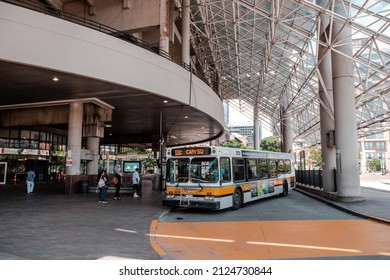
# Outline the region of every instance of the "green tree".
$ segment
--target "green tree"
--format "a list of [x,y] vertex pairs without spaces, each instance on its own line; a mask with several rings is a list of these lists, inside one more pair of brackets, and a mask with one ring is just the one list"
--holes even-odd
[[152,151],[147,151],[149,150],[145,151],[148,153],[148,158],[144,159],[142,162],[145,169],[145,170],[152,171],[153,171],[155,165],[155,161],[154,156]]
[[260,150],[269,151],[273,151],[277,152],[281,151],[280,145],[280,141],[276,137],[272,136],[271,136],[261,139],[260,144]]
[[368,164],[369,170],[372,172],[377,172],[381,170],[381,160],[378,158],[374,158],[370,160],[369,159]]
[[314,148],[310,150],[309,159],[313,167],[319,167],[319,169],[322,165],[322,153],[320,148]]
[[221,142],[221,146],[226,147],[239,148],[243,149],[246,148],[242,143],[236,140],[229,140],[227,141],[226,141],[222,143]]

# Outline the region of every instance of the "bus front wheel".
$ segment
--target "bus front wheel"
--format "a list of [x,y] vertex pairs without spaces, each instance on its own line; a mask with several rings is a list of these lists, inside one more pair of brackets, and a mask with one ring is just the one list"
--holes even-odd
[[240,189],[238,188],[236,188],[233,194],[233,204],[231,208],[233,210],[237,210],[242,206],[243,200],[242,193]]

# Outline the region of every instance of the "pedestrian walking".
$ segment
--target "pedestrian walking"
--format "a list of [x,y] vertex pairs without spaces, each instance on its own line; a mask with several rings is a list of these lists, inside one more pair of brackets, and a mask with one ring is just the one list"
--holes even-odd
[[134,197],[140,197],[142,195],[140,181],[139,169],[137,167],[133,173],[132,178],[133,186],[135,190]]
[[32,193],[34,189],[35,178],[36,176],[35,172],[31,169],[27,169],[29,170],[26,173],[26,179],[27,189],[27,193]]

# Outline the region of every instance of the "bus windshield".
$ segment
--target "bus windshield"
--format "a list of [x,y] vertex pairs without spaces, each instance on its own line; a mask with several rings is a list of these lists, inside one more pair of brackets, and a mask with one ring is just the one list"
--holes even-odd
[[169,159],[167,162],[167,182],[177,183],[180,182],[188,182],[189,172],[188,168],[189,166],[189,158],[181,158],[179,159]]
[[215,183],[219,181],[219,171],[218,162],[217,158],[213,157],[209,158],[194,158],[191,160],[190,171],[190,178],[191,182],[198,183]]

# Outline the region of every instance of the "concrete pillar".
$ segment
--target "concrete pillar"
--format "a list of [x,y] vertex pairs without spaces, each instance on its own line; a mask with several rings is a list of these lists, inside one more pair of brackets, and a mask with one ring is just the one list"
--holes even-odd
[[[333,81],[335,128],[336,149],[337,181],[338,195],[340,199],[351,200],[361,196],[361,192],[359,172],[359,166],[356,118],[353,61],[349,58],[344,56],[332,50],[332,67]],[[343,22],[336,20],[333,23],[333,31],[332,38],[334,38],[333,44],[337,46],[336,50],[351,57],[352,53],[352,44],[351,29],[347,26],[343,26]],[[345,7],[339,1],[335,5],[335,12],[342,15],[346,15]]]
[[253,123],[254,128],[253,133],[254,146],[254,150],[260,150],[260,141],[261,135],[260,137],[261,132],[260,131],[261,127],[259,122],[256,120],[254,120],[254,125]]
[[[334,181],[334,168],[336,168],[336,150],[333,138],[329,136],[334,136],[332,133],[335,129],[334,119],[332,114],[333,110],[333,96],[332,73],[332,68],[331,53],[326,47],[319,46],[319,52],[318,57],[321,62],[318,67],[320,74],[320,79],[319,94],[320,99],[322,103],[320,107],[320,122],[321,144],[322,157],[323,187],[324,192],[332,192],[336,191]],[[325,40],[324,29],[323,32],[320,36]]]
[[80,175],[80,164],[81,152],[82,134],[83,112],[83,102],[72,102],[69,106],[69,114],[68,133],[67,148],[69,157],[69,153],[72,159],[72,166],[66,166],[66,175]]
[[160,43],[159,45],[161,50],[166,52],[169,53],[169,31],[170,13],[169,15],[170,9],[170,0],[160,0]]
[[190,7],[189,9],[190,4],[190,0],[183,0],[182,3],[182,27],[181,34],[182,54],[182,59],[183,63],[190,64]]
[[292,130],[291,123],[291,117],[286,115],[284,112],[284,115],[281,116],[281,122],[282,142],[282,146],[281,148],[282,152],[291,153],[292,153],[293,132]]
[[87,147],[93,155],[93,160],[87,162],[87,174],[89,175],[96,174],[98,173],[99,153],[99,148],[100,138],[96,137],[88,137],[87,140]]

